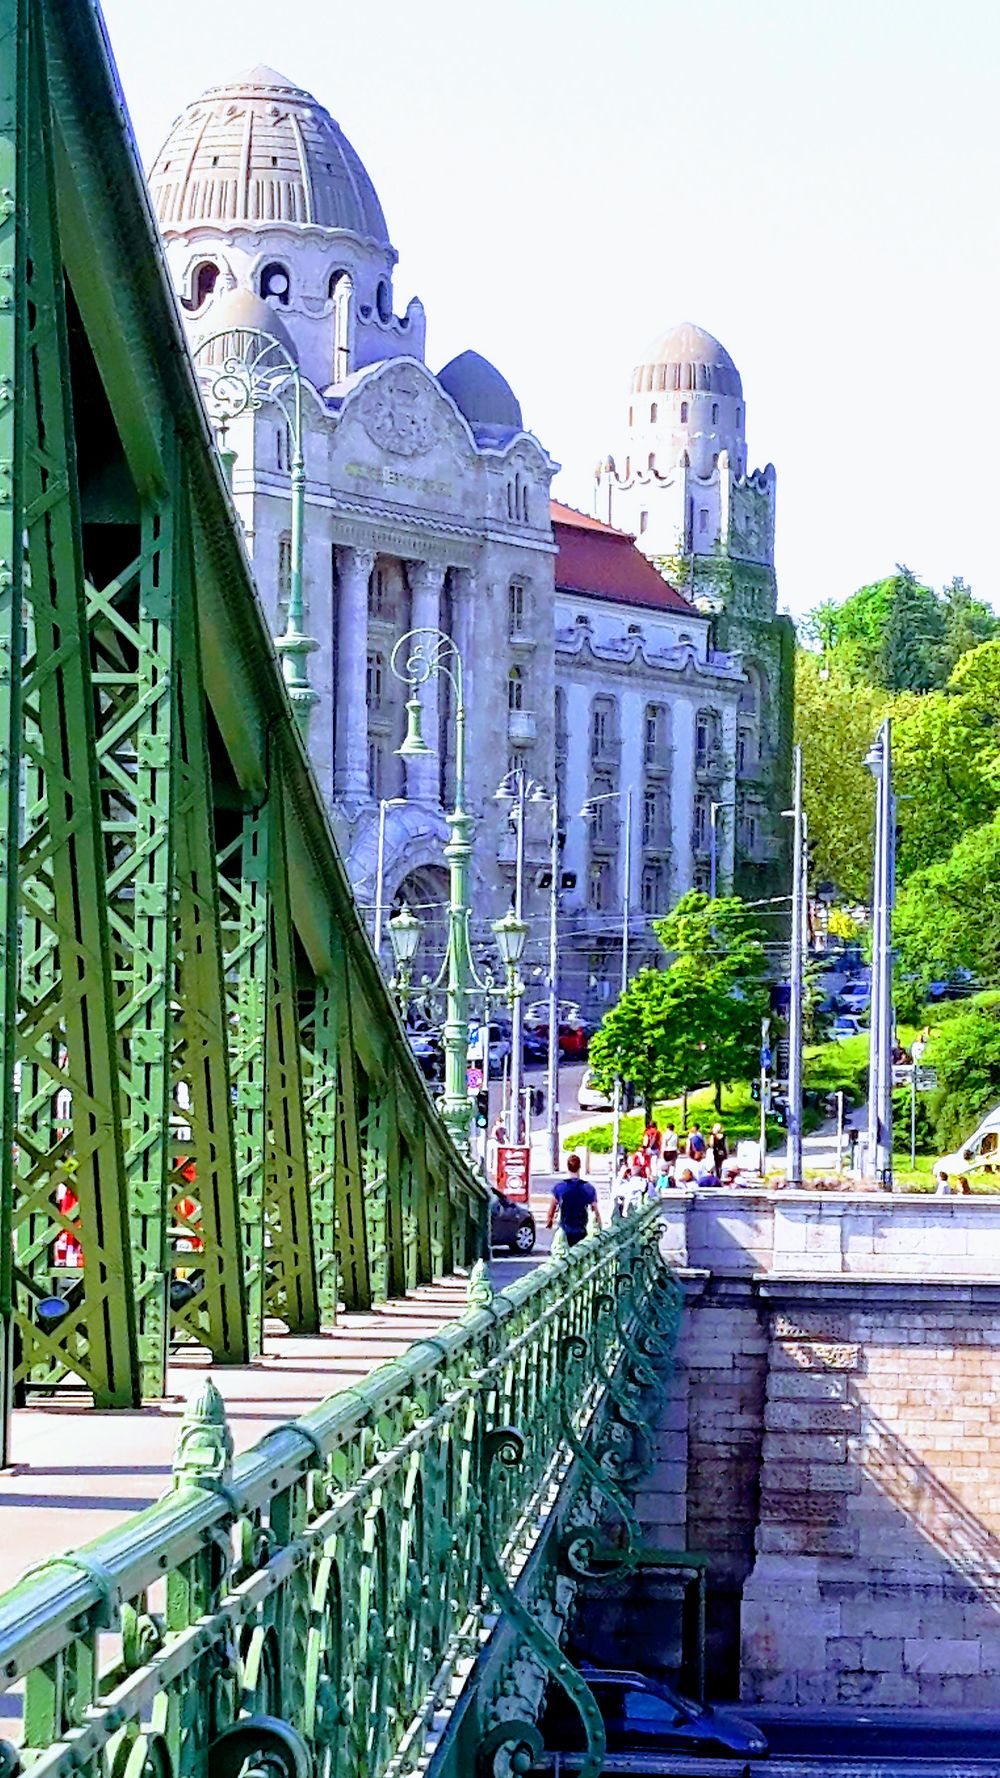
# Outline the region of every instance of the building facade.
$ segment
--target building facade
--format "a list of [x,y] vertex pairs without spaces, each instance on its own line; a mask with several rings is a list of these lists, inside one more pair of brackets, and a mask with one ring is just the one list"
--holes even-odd
[[710,618],[717,647],[740,658],[746,679],[738,710],[734,787],[735,887],[750,898],[786,889],[790,865],[787,825],[780,812],[789,805],[794,684],[794,630],[790,619],[778,615],[774,552],[776,475],[773,466],[748,471],[745,404],[740,374],[728,352],[709,332],[685,322],[653,341],[634,368],[621,450],[601,463],[596,476],[596,510],[601,518],[630,534],[696,610]]
[[[380,824],[385,909],[407,899],[427,927],[420,972],[442,956],[447,879],[443,853],[453,789],[454,686],[443,676],[422,687],[424,731],[434,755],[403,761],[407,686],[392,670],[393,647],[410,629],[445,631],[462,654],[467,715],[468,805],[476,818],[473,929],[486,955],[489,922],[511,901],[516,845],[498,781],[519,765],[559,803],[563,872],[562,920],[574,953],[577,996],[599,1005],[616,979],[625,903],[635,922],[634,962],[648,951],[649,921],[694,882],[708,887],[713,828],[719,887],[730,888],[742,855],[771,857],[754,798],[779,704],[764,639],[773,623],[773,470],[747,480],[738,373],[720,398],[718,462],[713,465],[689,416],[651,420],[634,395],[625,472],[601,471],[602,521],[549,504],[555,462],[526,427],[514,391],[490,362],[468,350],[434,373],[425,362],[425,311],[414,297],[396,313],[396,256],[372,181],[337,123],[311,95],[264,66],[195,100],[175,123],[149,174],[168,264],[205,388],[213,388],[256,352],[297,368],[302,390],[301,449],[305,488],[303,594],[312,705],[307,742],[360,903],[375,904]],[[223,440],[263,606],[280,649],[288,617],[292,558],[290,483],[296,451],[286,404],[266,394],[227,421]],[[552,806],[535,800],[526,816],[526,913],[542,915]],[[685,500],[715,499],[706,531],[685,532]],[[624,787],[632,788],[632,854],[626,883],[621,829]],[[536,920],[528,956],[529,974],[544,967],[544,922]],[[649,448],[640,474],[633,435]],[[686,438],[698,460],[680,467]]]

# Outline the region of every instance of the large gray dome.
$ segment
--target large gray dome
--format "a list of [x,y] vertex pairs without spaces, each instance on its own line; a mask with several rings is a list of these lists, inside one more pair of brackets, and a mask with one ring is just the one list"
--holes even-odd
[[438,381],[471,424],[505,430],[520,430],[523,424],[520,406],[512,389],[500,372],[486,359],[471,349],[453,358],[438,374]]
[[313,96],[267,66],[258,66],[230,83],[208,89],[181,114],[156,158],[149,174],[150,192],[164,234],[207,225],[221,228],[294,224],[344,230],[388,247],[388,231],[378,197],[361,161],[335,121]]
[[740,375],[730,355],[716,338],[696,324],[685,322],[675,326],[649,344],[634,371],[632,389],[638,392],[657,390],[707,390],[741,399],[743,394]]

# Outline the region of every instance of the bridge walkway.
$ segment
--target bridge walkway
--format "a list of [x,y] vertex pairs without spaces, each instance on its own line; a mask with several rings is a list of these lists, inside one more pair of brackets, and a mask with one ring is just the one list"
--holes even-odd
[[192,1346],[176,1352],[168,1369],[168,1395],[131,1411],[93,1409],[89,1394],[14,1410],[16,1463],[0,1475],[0,1594],[15,1583],[25,1570],[107,1532],[167,1492],[181,1415],[209,1372],[225,1401],[237,1458],[272,1429],[293,1420],[328,1397],[361,1382],[379,1365],[402,1356],[414,1340],[431,1336],[466,1309],[467,1277],[455,1274],[369,1311],[344,1314],[337,1326],[317,1337],[295,1337],[275,1328],[266,1334],[264,1356],[248,1365],[214,1365],[207,1351]]

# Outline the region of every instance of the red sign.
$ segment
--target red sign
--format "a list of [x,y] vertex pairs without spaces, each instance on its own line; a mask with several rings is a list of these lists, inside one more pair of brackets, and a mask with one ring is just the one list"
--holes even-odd
[[497,1151],[497,1187],[514,1201],[528,1203],[530,1194],[530,1145],[499,1145]]

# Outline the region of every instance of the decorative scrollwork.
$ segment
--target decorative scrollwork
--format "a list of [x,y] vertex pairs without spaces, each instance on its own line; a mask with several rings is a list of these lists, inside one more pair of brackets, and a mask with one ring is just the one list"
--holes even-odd
[[[578,1671],[569,1663],[558,1643],[527,1610],[509,1583],[495,1542],[488,1504],[491,1498],[490,1473],[495,1460],[510,1471],[519,1467],[524,1457],[525,1439],[515,1427],[505,1425],[486,1432],[483,1436],[480,1483],[482,1519],[481,1555],[485,1579],[497,1604],[519,1627],[529,1648],[567,1694],[580,1714],[586,1738],[586,1752],[580,1768],[580,1778],[600,1778],[607,1748],[603,1720],[591,1689]],[[509,1770],[529,1771],[525,1756],[539,1751],[538,1743],[525,1736],[523,1722],[509,1722],[497,1724],[479,1746],[479,1770],[489,1772],[491,1768],[482,1764],[484,1756],[494,1760],[501,1747],[510,1751]],[[512,1765],[514,1754],[521,1762],[520,1767]]]
[[223,1731],[210,1746],[208,1757],[208,1778],[311,1778],[311,1764],[308,1746],[297,1730],[284,1720],[266,1715],[257,1715],[236,1722]]
[[614,1569],[595,1569],[592,1565],[603,1542],[598,1527],[574,1524],[567,1527],[560,1539],[560,1554],[575,1574],[603,1587],[624,1582],[637,1563],[641,1540],[639,1523],[629,1500],[605,1468],[601,1467],[577,1434],[573,1418],[572,1397],[574,1391],[573,1360],[583,1360],[590,1352],[589,1342],[576,1333],[564,1337],[560,1349],[560,1409],[562,1434],[577,1460],[584,1476],[613,1509],[624,1529],[626,1543],[617,1553]]
[[[200,342],[195,352],[195,363],[206,408],[212,421],[223,427],[245,414],[257,411],[268,401],[282,407],[281,394],[286,384],[297,374],[294,362],[278,340],[255,330],[231,329],[211,336]],[[230,347],[219,362],[216,353],[228,343]],[[230,343],[239,340],[243,350],[232,351]]]

